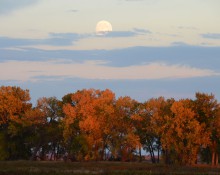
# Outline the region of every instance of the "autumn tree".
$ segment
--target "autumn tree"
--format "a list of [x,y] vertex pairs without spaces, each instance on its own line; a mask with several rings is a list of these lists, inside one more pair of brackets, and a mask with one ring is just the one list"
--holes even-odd
[[111,151],[112,155],[116,158],[118,157],[122,159],[124,161],[132,160],[133,156],[133,152],[134,153],[141,147],[140,138],[137,132],[137,128],[138,129],[135,125],[139,119],[139,113],[138,109],[139,105],[137,101],[134,100],[129,97],[121,97],[117,99],[115,106],[115,117],[116,117],[113,124],[114,124],[114,129],[112,135],[111,147]]
[[[171,161],[171,151],[167,149],[169,148],[163,147],[163,150],[162,149],[161,144],[161,140],[165,131],[164,128],[166,122],[166,118],[164,118],[168,115],[171,115],[171,111],[170,109],[175,100],[173,99],[167,99],[167,101],[164,97],[161,97],[157,98],[153,98],[144,103],[145,108],[144,109],[143,114],[143,118],[145,122],[144,131],[145,129],[144,142],[143,144],[145,149],[150,152],[152,162],[154,163],[158,162],[159,164],[160,156],[160,152],[163,151],[163,157],[164,155],[165,163],[169,164]],[[157,152],[157,161],[155,157],[155,156],[155,152]]]
[[16,122],[21,126],[23,131],[24,131],[29,134],[25,136],[25,144],[29,147],[31,155],[29,156],[30,160],[36,160],[37,156],[37,154],[42,144],[42,140],[45,140],[45,128],[47,121],[43,112],[37,108],[32,108],[25,112],[24,116],[18,120]]
[[146,142],[147,132],[146,128],[148,128],[150,122],[147,118],[146,115],[145,111],[146,112],[144,103],[140,103],[136,101],[133,100],[133,110],[131,118],[133,126],[134,126],[134,134],[139,137],[139,141],[138,145],[139,145],[137,149],[138,150],[139,160],[141,163],[142,159],[142,149],[144,148],[146,151]]
[[115,94],[107,89],[103,91],[99,90],[90,89],[86,90],[78,91],[71,95],[71,101],[69,100],[69,96],[65,96],[65,100],[69,102],[64,105],[63,110],[65,114],[64,123],[64,137],[67,143],[74,146],[75,150],[75,154],[78,158],[80,155],[83,159],[94,160],[102,160],[107,158],[106,151],[112,154],[112,159],[117,159],[130,160],[132,154],[140,144],[139,143],[139,137],[135,133],[136,130],[133,121],[132,117],[135,112],[135,106],[136,102],[128,97],[120,97],[117,101],[115,98]]
[[[76,104],[79,99],[77,100],[74,95],[75,93],[70,93],[63,96],[62,100],[63,106],[64,120],[62,121],[63,131],[63,135],[65,146],[66,153],[70,154],[68,156],[67,158],[65,155],[65,162],[69,157],[71,160],[75,160],[75,159],[79,160],[83,159],[83,157],[85,154],[86,149],[86,145],[85,138],[82,136],[79,125],[79,117],[76,116],[76,111],[75,113],[76,108]],[[76,93],[81,93],[78,91],[77,91]],[[72,98],[73,95],[73,100]]]
[[8,122],[12,121],[17,118],[21,117],[21,115],[25,113],[25,111],[31,108],[31,103],[28,101],[30,100],[29,91],[27,90],[23,90],[19,87],[3,86],[1,86],[0,89],[0,124],[1,128],[7,127],[10,123]]
[[214,159],[213,162],[215,161],[215,165],[218,165],[219,161],[220,149],[220,108],[218,108],[218,110],[216,114],[216,117],[214,123],[215,132],[217,139],[216,144],[217,142],[216,146],[215,155],[215,159],[213,158]]
[[0,159],[12,159],[25,158],[30,155],[29,154],[28,149],[25,144],[24,135],[28,134],[23,131],[21,126],[17,123],[18,120],[24,116],[25,112],[32,108],[31,107],[29,92],[28,90],[24,90],[19,87],[3,86],[1,86],[0,89],[0,140],[1,138],[0,145]]
[[[104,158],[104,154],[109,138],[109,134],[111,131],[108,125],[111,125],[112,121],[111,117],[113,116],[114,111],[113,104],[115,99],[115,95],[108,89],[103,91],[91,89],[87,90],[83,90],[79,91],[71,95],[71,102],[64,105],[63,110],[65,115],[64,122],[64,137],[67,143],[72,144],[75,156],[79,159],[86,159],[90,160],[91,159],[96,160]],[[68,99],[67,95],[65,99]]]
[[186,99],[185,100],[181,100],[173,103],[172,108],[171,106],[172,115],[168,116],[165,117],[166,121],[164,128],[166,128],[164,134],[167,134],[162,137],[161,141],[163,146],[169,149],[173,148],[174,149],[176,154],[175,159],[178,163],[183,164],[193,164],[197,161],[197,157],[200,146],[206,147],[208,145],[209,141],[209,133],[205,130],[204,126],[200,124],[197,120],[193,111],[190,107],[190,101]]
[[[39,157],[42,159],[45,159],[45,155],[47,154],[51,155],[49,159],[57,159],[62,148],[62,142],[63,142],[61,122],[63,117],[62,110],[62,103],[55,97],[50,97],[48,98],[44,97],[39,99],[38,98],[37,105],[35,108],[32,112],[32,114],[26,114],[26,116],[34,119],[34,120],[31,126],[35,128],[35,133],[33,137],[35,137],[35,141],[34,150],[33,156],[36,157],[36,153],[40,153]],[[40,120],[41,118],[41,122],[36,122]]]
[[218,103],[213,94],[209,94],[201,93],[197,92],[199,93],[196,93],[196,98],[194,101],[194,110],[196,114],[197,120],[206,128],[204,129],[210,133],[209,137],[211,141],[211,142],[207,148],[202,150],[202,155],[205,161],[210,162],[210,158],[208,157],[212,157],[211,158],[212,165],[217,165],[218,163],[218,144],[219,140],[218,131],[219,125],[217,125],[217,124],[219,120],[219,109],[220,107]]
[[196,163],[199,152],[202,159],[208,162],[212,162],[212,165],[218,165],[220,149],[220,105],[215,98],[213,94],[197,93],[194,100],[188,99],[184,99],[177,101],[173,99],[166,99],[163,97],[153,98],[141,104],[128,96],[116,98],[114,93],[108,89],[104,90],[85,89],[65,95],[60,102],[56,97],[42,98],[38,99],[36,107],[31,107],[29,90],[24,90],[19,87],[5,86],[0,86],[0,160],[31,159],[36,159],[37,156],[43,160],[47,154],[52,156],[48,159],[56,159],[67,153],[72,160],[105,160],[109,159],[127,161],[133,160],[138,153],[141,161],[141,147],[149,152],[153,163],[159,163],[161,153],[166,163],[177,163],[185,165]]
[[36,158],[45,159],[47,154],[51,155],[50,159],[56,159],[58,155],[61,146],[62,138],[61,120],[62,118],[62,103],[54,97],[48,98],[45,97],[38,99],[36,107],[27,109],[21,117],[14,117],[13,120],[16,125],[16,130],[14,130],[15,136],[18,131],[18,126],[22,132],[22,137],[25,144],[29,149],[29,153],[31,154],[30,159],[35,160]]

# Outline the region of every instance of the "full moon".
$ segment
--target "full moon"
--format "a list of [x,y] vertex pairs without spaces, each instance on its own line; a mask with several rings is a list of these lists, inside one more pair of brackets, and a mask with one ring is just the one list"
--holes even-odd
[[103,35],[107,34],[107,33],[112,31],[112,26],[110,22],[103,20],[101,21],[99,21],[96,26],[96,34],[99,35]]

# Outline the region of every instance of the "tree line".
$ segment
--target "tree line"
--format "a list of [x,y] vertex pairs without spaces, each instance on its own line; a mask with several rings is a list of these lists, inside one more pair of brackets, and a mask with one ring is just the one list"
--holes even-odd
[[190,165],[195,164],[199,161],[218,165],[218,158],[220,151],[220,105],[213,94],[200,93],[200,92],[195,93],[195,99],[185,99],[175,100],[174,98],[166,99],[162,97],[150,99],[142,103],[135,100],[128,96],[116,98],[115,94],[110,90],[84,89],[65,95],[60,101],[55,97],[44,97],[37,100],[36,106],[31,105],[29,90],[24,90],[19,87],[13,86],[0,86],[0,160],[8,160],[27,159],[34,160],[38,159],[43,160],[47,159],[56,160],[61,159],[65,160],[69,159],[73,161],[108,160],[129,161],[142,160],[142,148],[150,154],[152,163],[158,163],[162,160],[167,164],[173,164]]

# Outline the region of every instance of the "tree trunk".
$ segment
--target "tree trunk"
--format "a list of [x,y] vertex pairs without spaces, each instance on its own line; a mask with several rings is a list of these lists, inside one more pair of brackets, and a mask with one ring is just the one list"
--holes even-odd
[[169,151],[167,150],[169,149],[166,149],[164,150],[165,154],[165,164],[171,164],[170,155]]
[[100,156],[100,160],[102,161],[106,159],[105,152],[105,144],[106,146],[105,141],[103,141],[102,146],[102,148]]
[[215,166],[216,164],[216,157],[217,153],[216,152],[216,148],[217,144],[215,140],[214,139],[212,146],[212,166]]
[[152,163],[157,163],[155,161],[155,157],[152,145],[151,144],[150,142],[149,144],[149,148],[151,156]]
[[215,164],[215,152],[212,152],[212,166],[216,165]]
[[160,161],[160,150],[161,146],[160,137],[158,139],[158,144],[157,148],[158,150],[158,154],[157,163],[161,162]]
[[159,163],[160,157],[160,151],[158,146],[158,152],[157,163]]
[[218,166],[218,163],[219,159],[218,161],[219,156],[217,152],[216,154],[216,158],[215,162],[216,160],[215,165]]
[[142,157],[141,150],[141,146],[139,146],[139,162],[142,162]]

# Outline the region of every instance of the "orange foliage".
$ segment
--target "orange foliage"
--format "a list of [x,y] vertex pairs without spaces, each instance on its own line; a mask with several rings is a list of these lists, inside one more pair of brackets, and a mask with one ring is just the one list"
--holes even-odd
[[[74,132],[80,133],[87,141],[87,146],[89,150],[91,156],[87,155],[87,159],[89,157],[92,159],[103,159],[105,149],[109,146],[112,152],[120,152],[121,147],[120,149],[116,147],[117,151],[112,148],[118,145],[116,142],[125,144],[126,149],[135,149],[136,146],[139,145],[139,140],[138,136],[134,134],[134,127],[132,123],[131,117],[134,116],[132,112],[134,109],[134,101],[128,97],[120,98],[116,101],[115,96],[109,89],[103,91],[91,89],[87,90],[78,91],[74,94],[72,94],[72,104],[68,104],[64,105],[63,110],[66,116],[64,119],[64,136],[67,141],[71,137]],[[101,155],[99,154],[101,151]]]
[[4,86],[0,87],[0,125],[6,124],[10,121],[15,121],[19,119],[25,112],[31,108],[31,104],[29,102],[30,99],[29,92],[28,90],[22,90],[22,89],[18,87],[13,87],[9,86],[7,87]]
[[[74,105],[68,104],[64,105],[63,110],[66,116],[64,120],[64,136],[67,141],[77,127],[79,132],[85,137],[87,141],[88,147],[93,154],[90,158],[98,159],[97,155],[100,150],[103,152],[104,151],[108,136],[111,131],[109,126],[113,122],[112,117],[114,117],[114,110],[113,103],[115,99],[115,95],[109,90],[102,91],[98,90],[88,89],[90,90],[86,90],[78,91],[72,95],[72,101]],[[74,125],[76,127],[71,127]]]
[[195,117],[195,113],[190,108],[186,107],[189,106],[187,100],[181,100],[177,102],[174,102],[171,108],[171,110],[173,114],[165,117],[166,121],[164,128],[166,128],[163,133],[162,140],[161,138],[162,146],[169,149],[174,148],[177,153],[177,159],[180,163],[185,164],[193,164],[196,162],[197,158],[198,151],[201,144],[205,147],[210,143],[209,136],[210,133],[205,130],[204,126],[203,126],[197,121]]
[[[36,142],[40,142],[42,134],[47,131],[49,141],[41,142],[48,145],[52,143],[51,139],[59,146],[62,132],[65,142],[76,142],[74,146],[79,148],[79,155],[85,160],[103,160],[105,156],[105,151],[111,152],[114,158],[120,158],[123,160],[132,160],[133,152],[145,145],[153,154],[156,148],[158,156],[162,146],[165,155],[172,152],[174,156],[174,161],[183,164],[195,164],[200,147],[204,148],[208,146],[212,152],[212,156],[213,162],[218,163],[218,144],[220,137],[220,107],[213,95],[210,95],[197,93],[195,101],[187,99],[176,101],[172,99],[165,100],[162,96],[156,99],[151,99],[145,103],[139,103],[129,97],[119,97],[117,100],[114,93],[108,89],[104,90],[86,89],[78,91],[72,94],[68,94],[62,102],[58,100],[54,97],[50,98],[42,98],[38,100],[37,107],[33,108],[29,101],[30,100],[29,91],[18,87],[2,86],[0,89],[0,126],[2,130],[8,130],[4,133],[14,136],[23,129],[24,133],[34,127],[39,129],[39,135]],[[53,140],[54,133],[61,136]],[[61,124],[64,130],[61,131]]]

